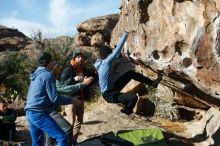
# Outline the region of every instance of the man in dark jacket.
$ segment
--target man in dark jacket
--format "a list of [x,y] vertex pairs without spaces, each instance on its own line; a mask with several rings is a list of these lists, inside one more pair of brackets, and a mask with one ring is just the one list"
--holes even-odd
[[[77,95],[79,95],[79,99],[80,99],[82,103],[80,107],[75,108],[76,111],[73,111],[73,105],[69,105],[65,106],[65,110],[67,115],[67,119],[73,126],[73,134],[76,142],[79,134],[80,132],[82,122],[83,124],[84,106],[84,99],[87,98],[88,98],[90,87],[96,83],[98,78],[94,71],[86,69],[84,65],[84,59],[82,51],[79,49],[74,49],[74,50],[71,61],[70,62],[70,66],[64,69],[61,75],[61,83],[66,86],[73,85],[77,84],[83,81],[85,77],[88,77],[93,78],[93,81],[86,87],[82,89],[78,92],[73,94],[72,96]],[[75,116],[73,113],[74,113],[76,114],[76,118]]]
[[[92,78],[84,78],[84,80],[82,82],[72,85],[65,86],[60,83],[60,76],[62,72],[64,66],[57,64],[54,68],[52,72],[53,72],[56,78],[56,84],[57,90],[60,95],[73,95],[73,94],[78,92],[82,89],[84,88],[92,82]],[[66,132],[69,137],[69,141],[70,145],[75,142],[75,138],[73,137],[73,133],[72,126],[67,120],[62,117],[60,113],[59,113],[61,108],[56,106],[54,111],[50,113],[50,115],[57,123],[60,126],[64,132]],[[54,139],[50,137],[46,134],[46,141],[45,146],[54,146],[56,143]],[[70,97],[68,98],[73,98],[73,102],[74,108],[78,108],[78,106],[81,107],[81,100],[77,99],[78,96],[74,96],[76,97]],[[72,114],[75,115],[75,113]]]
[[[15,126],[15,121],[17,117],[15,110],[8,108],[8,104],[2,99],[0,101],[0,139],[2,140],[14,140],[15,138],[16,127]],[[10,138],[11,136],[11,139]]]

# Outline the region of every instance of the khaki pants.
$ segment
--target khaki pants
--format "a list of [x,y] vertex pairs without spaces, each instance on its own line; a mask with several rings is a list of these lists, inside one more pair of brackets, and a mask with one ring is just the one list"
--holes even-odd
[[80,105],[76,107],[72,104],[68,105],[65,106],[66,118],[68,122],[72,125],[73,129],[73,136],[74,140],[78,140],[77,139],[80,132],[82,122],[83,123],[84,107],[84,103],[80,104]]

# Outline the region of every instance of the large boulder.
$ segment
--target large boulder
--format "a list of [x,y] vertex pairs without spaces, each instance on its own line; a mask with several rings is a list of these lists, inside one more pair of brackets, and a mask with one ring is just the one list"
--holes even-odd
[[130,33],[123,51],[137,62],[141,64],[145,67],[150,67],[154,70],[161,69],[165,74],[168,83],[174,82],[173,87],[174,86],[183,92],[191,95],[209,103],[220,105],[220,64],[219,60],[220,52],[220,2],[219,0],[200,1],[178,0],[135,0],[131,1],[127,0],[122,0],[122,6],[119,20],[112,33],[111,46],[115,46],[119,38],[125,30],[129,31]]

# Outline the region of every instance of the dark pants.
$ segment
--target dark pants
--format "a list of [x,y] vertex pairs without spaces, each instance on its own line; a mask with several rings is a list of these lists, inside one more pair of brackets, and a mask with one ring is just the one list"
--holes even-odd
[[126,107],[124,108],[130,111],[133,111],[133,109],[136,103],[138,98],[137,97],[135,94],[127,93],[122,93],[120,92],[128,82],[132,79],[150,85],[154,84],[152,83],[154,82],[150,79],[146,77],[139,73],[137,73],[131,70],[132,71],[129,71],[120,77],[119,79],[114,82],[114,88],[110,90],[106,91],[102,94],[104,98],[107,102],[114,103],[121,103]]
[[[16,139],[15,138],[15,134],[16,130],[15,123],[0,123],[0,140],[6,140],[7,141]],[[11,140],[10,138],[11,136]]]
[[[72,127],[70,123],[66,120],[58,113],[54,111],[55,112],[50,113],[50,115],[56,122],[61,128],[68,136],[68,145],[72,145]],[[47,134],[46,135],[46,141],[45,146],[54,146],[56,143],[56,139],[55,139],[51,137]]]

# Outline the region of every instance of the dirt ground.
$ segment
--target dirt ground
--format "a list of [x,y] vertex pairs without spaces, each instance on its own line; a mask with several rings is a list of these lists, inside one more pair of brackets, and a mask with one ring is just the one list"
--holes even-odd
[[[128,116],[120,112],[121,107],[115,104],[110,104],[99,102],[90,107],[85,113],[84,118],[84,122],[82,126],[82,131],[81,129],[82,134],[80,135],[78,140],[79,142],[92,137],[99,135],[103,133],[106,133],[111,131],[116,132],[119,130],[136,129],[141,129],[146,128],[150,126],[155,126],[160,127],[163,131],[164,129],[164,135],[169,145],[175,145],[171,143],[173,142],[174,140],[175,144],[180,141],[178,136],[171,132],[168,132],[169,130],[179,132],[183,131],[184,127],[182,126],[183,124],[177,122],[175,123],[167,121],[162,120],[160,119],[148,118],[134,114],[132,114]],[[16,121],[17,125],[17,137],[21,139],[25,139],[26,140],[26,144],[27,146],[31,145],[31,139],[27,121],[25,116],[20,116],[22,117],[18,117]],[[187,144],[187,142],[181,142],[181,144],[185,146],[191,144]],[[182,146],[179,143],[178,146]]]

